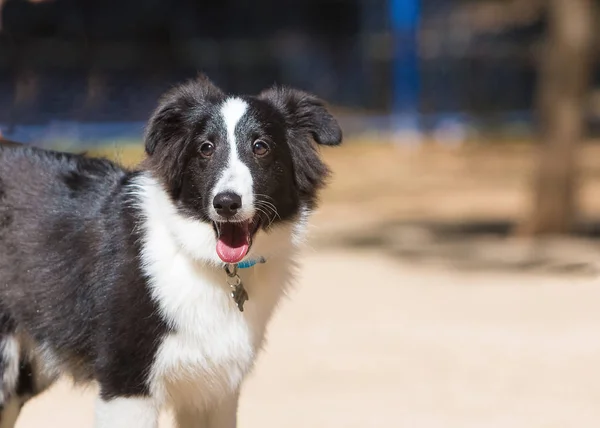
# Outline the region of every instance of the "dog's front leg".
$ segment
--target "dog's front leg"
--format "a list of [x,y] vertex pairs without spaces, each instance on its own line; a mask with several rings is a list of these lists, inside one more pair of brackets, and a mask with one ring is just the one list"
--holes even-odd
[[181,408],[176,411],[177,428],[236,428],[237,414],[237,406],[239,393],[235,393],[221,402],[220,404],[205,410],[199,410],[187,408]]
[[237,424],[237,415],[239,395],[239,391],[224,399],[218,406],[217,406],[209,411],[207,416],[208,423],[206,428],[236,428]]
[[175,413],[176,425],[177,428],[206,428],[208,424],[206,412],[194,408],[186,407],[176,409]]
[[95,428],[158,428],[158,410],[155,404],[150,398],[144,397],[118,397],[106,400],[99,398],[96,405],[95,424]]

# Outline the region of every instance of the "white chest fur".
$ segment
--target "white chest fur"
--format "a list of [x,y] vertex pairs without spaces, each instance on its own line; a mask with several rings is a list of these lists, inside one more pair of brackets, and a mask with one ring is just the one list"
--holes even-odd
[[224,270],[218,264],[214,248],[216,244],[214,233],[210,225],[188,219],[179,215],[158,184],[149,177],[143,177],[138,181],[137,191],[145,218],[142,248],[142,259],[144,270],[149,280],[151,294],[162,316],[174,331],[162,340],[149,374],[150,387],[153,395],[159,403],[204,407],[230,394],[239,388],[244,377],[252,367],[256,354],[262,343],[267,322],[291,278],[291,258],[295,251],[292,239],[295,225],[282,226],[271,233],[258,236],[251,253],[264,255],[269,262],[238,271],[250,298],[244,307],[244,312],[240,312],[231,297]]
[[224,271],[204,271],[181,254],[175,256],[170,270],[165,270],[157,280],[153,291],[164,316],[172,325],[173,331],[161,344],[152,369],[151,383],[154,395],[160,400],[182,403],[192,400],[192,406],[203,406],[238,389],[243,378],[251,368],[262,342],[267,321],[283,289],[270,281],[274,273],[282,281],[281,272],[269,272],[269,265],[252,268],[254,272],[242,273],[244,284],[251,297],[242,314],[229,295]]

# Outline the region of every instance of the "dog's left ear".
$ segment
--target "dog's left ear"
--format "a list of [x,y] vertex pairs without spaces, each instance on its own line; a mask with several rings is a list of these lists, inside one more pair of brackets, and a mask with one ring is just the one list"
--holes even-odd
[[311,94],[298,90],[287,88],[276,87],[264,91],[259,94],[258,98],[269,103],[279,111],[285,119],[288,130],[289,145],[292,155],[295,179],[302,202],[310,210],[316,205],[318,191],[324,186],[330,171],[320,158],[316,145],[311,143],[311,139],[318,144],[332,146],[339,145],[342,140],[342,132],[338,123],[327,109],[323,101]]
[[290,128],[296,132],[309,134],[316,143],[323,145],[333,146],[338,145],[342,142],[342,131],[337,121],[328,110],[323,101],[314,95],[303,91],[284,87],[274,87],[261,92],[258,97],[273,104],[279,110],[283,113]]

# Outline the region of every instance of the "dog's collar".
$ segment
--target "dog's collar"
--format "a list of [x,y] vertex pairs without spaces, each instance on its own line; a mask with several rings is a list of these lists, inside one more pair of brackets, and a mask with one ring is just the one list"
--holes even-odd
[[227,283],[230,287],[232,289],[231,296],[237,305],[239,310],[243,312],[244,303],[249,299],[248,294],[245,290],[241,279],[237,273],[238,269],[244,269],[253,267],[258,263],[264,263],[267,261],[262,257],[255,259],[246,260],[236,264],[225,264],[224,267],[227,277]]
[[237,263],[237,268],[240,269],[245,269],[250,268],[254,266],[259,263],[266,263],[266,261],[264,257],[258,257],[257,259],[253,259],[247,260]]

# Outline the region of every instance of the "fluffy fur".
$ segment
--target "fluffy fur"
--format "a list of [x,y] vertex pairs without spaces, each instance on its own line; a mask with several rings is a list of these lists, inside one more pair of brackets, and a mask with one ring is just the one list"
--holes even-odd
[[[321,101],[308,93],[284,88],[269,89],[256,96],[227,96],[204,77],[175,88],[164,96],[149,122],[145,139],[146,159],[136,170],[127,170],[106,160],[24,147],[0,146],[0,428],[12,428],[21,406],[65,373],[78,383],[97,382],[100,388],[96,427],[156,427],[159,410],[171,407],[180,427],[235,428],[238,396],[241,384],[250,369],[262,344],[267,323],[293,273],[293,262],[300,236],[328,173],[318,154],[315,144],[336,145],[342,141],[339,126]],[[222,259],[215,249],[225,230],[247,230],[251,247],[244,260],[265,258],[267,262],[238,272],[250,297],[242,313],[230,296]],[[240,202],[224,214],[216,200],[222,194],[234,195]]]

